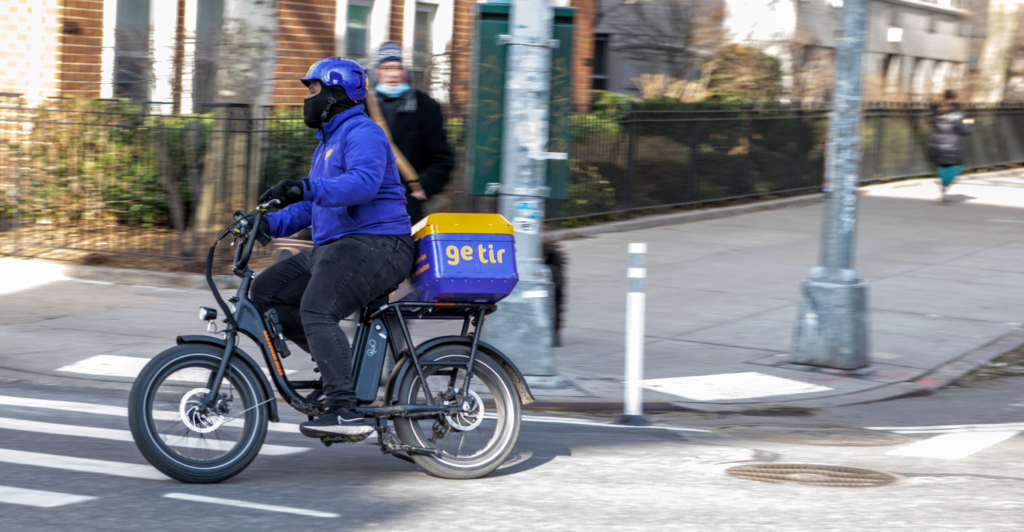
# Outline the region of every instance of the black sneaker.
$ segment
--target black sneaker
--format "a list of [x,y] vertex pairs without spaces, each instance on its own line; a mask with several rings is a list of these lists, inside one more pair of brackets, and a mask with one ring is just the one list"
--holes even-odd
[[305,422],[300,424],[300,432],[307,437],[319,438],[330,437],[328,438],[339,437],[352,442],[363,440],[375,431],[374,427],[366,423],[363,415],[349,409],[333,410],[329,409],[324,414],[312,421]]

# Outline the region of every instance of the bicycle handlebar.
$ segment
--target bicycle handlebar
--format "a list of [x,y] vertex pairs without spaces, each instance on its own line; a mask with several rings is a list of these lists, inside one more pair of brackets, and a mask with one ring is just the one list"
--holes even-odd
[[233,268],[238,274],[246,268],[257,238],[254,237],[253,232],[258,231],[267,209],[280,204],[280,200],[276,199],[272,199],[260,205],[255,209],[240,219],[236,221],[236,225],[245,221],[245,225],[249,225],[248,217],[254,214],[255,216],[248,230],[239,236],[243,241],[236,252]]
[[280,204],[279,200],[273,199],[259,205],[256,209],[235,219],[235,221],[228,225],[215,240],[210,248],[207,256],[205,276],[208,284],[218,304],[225,314],[226,319],[231,328],[238,328],[229,308],[221,296],[212,276],[212,267],[215,255],[215,251],[218,244],[244,221],[248,225],[247,217],[255,214],[254,223],[246,232],[239,232],[237,237],[243,240],[242,244],[236,250],[233,266],[236,275],[243,276],[252,252],[256,238],[252,238],[252,230],[258,228],[267,209]]

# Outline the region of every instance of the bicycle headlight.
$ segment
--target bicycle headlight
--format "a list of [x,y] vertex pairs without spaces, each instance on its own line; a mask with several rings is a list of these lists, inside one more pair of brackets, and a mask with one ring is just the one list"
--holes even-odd
[[217,317],[217,311],[214,309],[206,307],[200,307],[199,319],[203,321],[214,321]]

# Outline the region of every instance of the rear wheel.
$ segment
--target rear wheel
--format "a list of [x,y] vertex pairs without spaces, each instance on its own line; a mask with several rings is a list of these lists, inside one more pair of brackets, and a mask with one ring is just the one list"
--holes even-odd
[[[506,371],[491,356],[478,352],[474,364],[471,387],[460,414],[421,419],[396,418],[394,422],[396,432],[403,444],[437,449],[437,455],[412,454],[413,461],[429,473],[443,478],[458,479],[478,478],[495,470],[505,461],[515,446],[519,434],[521,421],[521,405],[518,393]],[[465,363],[469,361],[470,347],[459,344],[437,346],[419,357],[421,362],[443,363],[422,367],[432,399],[435,404],[453,400],[459,393],[466,374]],[[415,369],[409,369],[399,385],[399,404],[427,404],[427,397],[421,380]]]
[[230,478],[244,470],[258,454],[266,435],[268,420],[264,394],[257,375],[241,360],[233,358],[220,385],[217,399],[208,401],[209,409],[201,409],[201,402],[209,393],[209,386],[219,367],[223,351],[215,347],[203,345],[182,345],[165,351],[155,357],[146,365],[133,385],[129,400],[129,423],[136,444],[145,458],[160,471],[177,480],[192,483],[218,482]]

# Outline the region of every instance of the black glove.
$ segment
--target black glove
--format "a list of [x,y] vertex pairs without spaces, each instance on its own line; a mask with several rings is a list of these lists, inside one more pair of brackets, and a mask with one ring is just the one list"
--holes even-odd
[[303,182],[289,179],[285,179],[280,181],[265,192],[259,199],[260,203],[276,199],[280,201],[279,207],[284,207],[302,201],[303,197]]
[[[263,246],[267,246],[271,240],[269,223],[265,217],[260,220],[260,225],[256,230],[255,235],[257,242]],[[255,215],[250,214],[245,217],[248,224],[247,228],[252,228],[255,221]]]

